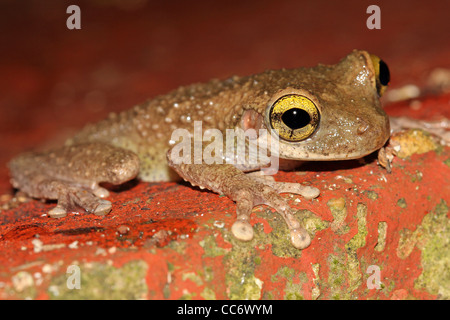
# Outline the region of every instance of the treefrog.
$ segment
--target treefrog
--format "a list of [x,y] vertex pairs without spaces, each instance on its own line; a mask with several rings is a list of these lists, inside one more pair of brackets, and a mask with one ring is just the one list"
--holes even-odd
[[227,196],[237,203],[237,218],[231,229],[236,238],[247,242],[253,238],[250,215],[254,206],[265,204],[275,209],[285,220],[290,232],[290,241],[298,249],[306,248],[311,242],[310,236],[294,217],[294,212],[279,193],[294,193],[310,199],[320,196],[317,188],[295,183],[276,182],[271,177],[254,173],[268,165],[259,163],[235,165],[229,163],[181,162],[174,158],[173,150],[177,145],[171,134],[178,129],[184,129],[192,134],[195,122],[201,121],[203,133],[212,128],[225,133],[227,129],[240,128],[244,130],[254,129],[257,135],[262,129],[278,140],[278,150],[270,156],[280,160],[280,168],[291,168],[296,161],[319,161],[342,160],[361,158],[383,147],[390,135],[389,119],[381,107],[380,98],[389,82],[389,69],[383,61],[365,51],[354,50],[335,65],[319,65],[309,68],[270,70],[260,74],[242,77],[235,76],[222,81],[218,80],[181,87],[167,94],[158,96],[119,114],[110,114],[106,119],[94,124],[88,125],[61,147],[42,152],[31,152],[19,155],[9,162],[12,186],[35,198],[56,199],[58,204],[47,213],[54,218],[64,217],[69,210],[81,208],[96,215],[105,215],[112,210],[111,202],[105,199],[109,194],[104,184],[121,184],[137,177],[144,181],[168,181],[183,178],[192,184]]

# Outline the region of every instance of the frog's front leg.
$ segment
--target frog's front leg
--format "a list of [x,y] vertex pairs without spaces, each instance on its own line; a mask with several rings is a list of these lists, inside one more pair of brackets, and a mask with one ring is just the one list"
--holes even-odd
[[287,192],[299,194],[309,199],[316,198],[319,194],[318,189],[311,187],[303,186],[299,184],[278,182],[258,176],[254,174],[246,174],[230,164],[191,164],[177,163],[172,158],[172,154],[169,150],[168,155],[169,165],[183,178],[188,181],[193,185],[209,189],[220,194],[224,194],[236,202],[237,208],[237,218],[231,229],[234,236],[239,239],[247,242],[253,238],[253,229],[249,222],[250,217],[253,207],[261,204],[265,204],[275,209],[284,219],[289,228],[291,242],[296,248],[301,249],[308,247],[311,241],[309,234],[307,232],[294,217],[294,213],[285,200],[279,193]]
[[111,202],[100,198],[108,196],[108,191],[98,185],[102,183],[119,184],[135,178],[139,171],[139,159],[133,152],[101,143],[87,143],[71,146],[66,146],[43,153],[28,153],[20,155],[12,160],[9,164],[11,175],[11,181],[14,187],[21,190],[33,198],[54,199],[58,201],[57,206],[48,212],[49,216],[57,218],[65,216],[68,211],[77,207],[81,207],[87,211],[99,215],[106,215],[111,209]]

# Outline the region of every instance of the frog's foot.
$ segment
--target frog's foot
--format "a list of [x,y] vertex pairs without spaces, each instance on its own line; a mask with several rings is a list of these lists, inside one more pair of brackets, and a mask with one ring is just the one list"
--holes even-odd
[[390,173],[392,172],[392,163],[399,150],[399,146],[395,144],[389,140],[388,144],[380,149],[378,152],[378,161],[379,165],[386,169],[387,172]]
[[237,178],[242,181],[235,180],[236,191],[232,195],[233,200],[237,203],[237,220],[233,225],[231,230],[234,236],[239,240],[248,241],[252,239],[254,234],[253,229],[249,222],[250,217],[253,207],[261,204],[265,204],[275,209],[284,219],[290,231],[290,241],[297,249],[304,249],[310,245],[311,239],[307,232],[295,218],[293,210],[289,206],[284,198],[278,194],[284,192],[299,194],[308,199],[316,198],[319,194],[319,190],[315,188],[301,185],[296,183],[276,182],[261,178],[245,176]]
[[68,211],[70,211],[76,207],[81,207],[87,212],[92,213],[98,216],[103,216],[110,212],[112,206],[110,201],[104,200],[99,197],[95,194],[91,190],[75,186],[65,182],[55,180],[51,181],[43,181],[39,186],[48,194],[50,194],[57,199],[57,206],[47,212],[51,218],[60,218],[66,216]]
[[104,198],[108,197],[110,193],[109,192],[108,190],[104,188],[99,186],[98,183],[92,183],[91,188],[92,191],[94,195],[100,198]]

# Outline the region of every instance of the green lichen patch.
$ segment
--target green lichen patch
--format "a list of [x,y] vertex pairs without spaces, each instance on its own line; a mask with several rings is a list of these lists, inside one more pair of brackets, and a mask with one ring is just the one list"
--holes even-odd
[[406,200],[404,198],[400,198],[397,202],[397,206],[399,206],[401,208],[405,209],[407,206]]
[[308,232],[311,236],[311,238],[314,238],[316,232],[323,230],[329,227],[330,223],[328,221],[324,220],[323,220],[318,216],[312,212],[308,210],[300,210],[297,212],[297,216],[300,223]]
[[314,264],[312,264],[312,268],[314,275],[313,284],[314,282],[315,287],[312,289],[311,298],[314,300],[318,299],[321,293],[320,288],[320,275],[319,277],[320,264],[318,263]]
[[204,249],[204,256],[207,257],[213,257],[222,256],[226,254],[229,250],[218,246],[215,238],[214,235],[211,235],[204,238],[204,239],[199,242],[200,246]]
[[418,289],[423,289],[432,294],[436,295],[441,299],[450,299],[450,220],[447,216],[449,208],[443,199],[432,212],[426,215],[423,220],[421,225],[416,229],[416,245],[422,251],[421,262],[423,270],[421,274],[415,281],[415,287]]
[[288,282],[285,288],[284,293],[285,291],[284,300],[304,300],[304,298],[302,294],[301,295],[302,289],[302,283],[298,283]]
[[331,230],[337,234],[341,235],[346,233],[350,230],[348,226],[345,222],[347,215],[347,211],[345,198],[335,198],[337,199],[332,199],[327,202],[327,206],[329,207],[334,219],[331,225]]
[[417,234],[408,229],[404,229],[400,230],[400,236],[399,243],[397,247],[397,256],[401,259],[405,259],[410,255],[416,244],[417,240]]
[[213,289],[207,287],[206,286],[202,292],[201,292],[200,296],[206,300],[216,300],[216,295]]
[[364,247],[366,243],[366,238],[368,233],[367,226],[367,222],[366,218],[367,214],[367,207],[366,205],[362,203],[358,203],[357,208],[357,217],[358,223],[357,221],[358,230],[357,234],[345,245],[347,252],[351,251],[355,251],[359,248]]
[[[180,254],[184,255],[188,246],[188,243],[184,241],[170,241],[167,247],[171,249]],[[156,254],[156,250],[155,252],[149,251],[151,252],[155,254]],[[153,249],[155,248],[150,248]]]
[[368,198],[372,200],[376,200],[378,199],[378,195],[375,191],[371,190],[367,190],[363,192]]
[[[270,244],[272,248],[272,252],[275,256],[289,258],[287,257],[300,258],[301,256],[301,250],[295,248],[290,241],[290,232],[284,220],[276,214],[267,211],[260,215],[268,221],[268,222],[272,229],[270,233],[262,235],[260,233],[259,243]],[[307,231],[313,240],[316,232],[328,228],[329,222],[321,219],[319,216],[308,210],[298,210],[295,214],[296,219],[299,221],[301,226],[307,230]]]
[[436,144],[432,137],[428,132],[418,129],[411,129],[402,132],[391,137],[391,141],[401,147],[397,154],[398,157],[403,159],[408,157],[414,154],[420,154],[428,152],[433,150],[437,150],[440,145]]
[[204,267],[204,273],[203,271],[205,281],[211,282],[210,281],[214,280],[214,272],[212,267],[207,265],[207,266]]
[[[216,295],[214,291],[211,287],[211,282],[214,278],[214,274],[213,270],[211,266],[206,266],[202,269],[199,269],[195,271],[189,271],[181,273],[181,279],[183,282],[188,281],[193,282],[198,288],[204,286],[203,290],[200,292],[200,296],[208,300],[212,300],[216,299]],[[194,290],[193,292],[188,292],[183,286],[183,294],[179,299],[187,300],[198,299],[198,292]],[[179,289],[180,285],[179,283],[176,289]],[[166,298],[170,298],[170,293],[168,297],[164,296]]]
[[331,299],[339,300],[344,299],[350,299],[351,295],[347,290],[346,281],[346,260],[345,253],[339,249],[335,247],[335,254],[330,254],[327,259],[329,270],[327,282],[323,285],[329,290],[327,290]]
[[302,294],[302,285],[308,281],[307,276],[304,272],[297,274],[296,270],[285,266],[281,266],[278,270],[276,274],[272,276],[272,282],[283,281],[285,282],[284,293],[284,300],[303,300],[304,298]]
[[271,281],[274,282],[279,281],[280,278],[283,278],[291,280],[295,276],[296,270],[292,268],[290,268],[286,266],[283,266],[279,268],[275,274],[271,276]]
[[233,300],[254,300],[261,298],[262,285],[264,283],[254,275],[257,264],[256,262],[257,253],[254,247],[253,240],[249,242],[244,242],[237,240],[232,237],[231,241],[233,245],[231,251],[224,256],[223,261],[226,272],[225,280],[226,284],[228,297]]
[[346,281],[345,276],[345,265],[346,261],[344,256],[339,254],[335,255],[331,253],[327,260],[329,265],[329,270],[330,270],[328,279],[328,283],[331,287],[332,289],[340,287],[344,285]]
[[186,290],[185,289],[183,294],[180,298],[180,300],[193,300],[197,297],[197,293],[193,292],[190,292]]
[[444,163],[446,165],[449,167],[450,167],[450,158],[449,158],[445,160]]
[[148,291],[145,279],[148,267],[146,263],[140,260],[136,260],[125,264],[119,268],[106,264],[100,263],[86,263],[79,266],[79,289],[75,286],[77,279],[75,273],[65,274],[55,278],[49,287],[48,293],[51,299],[70,299],[76,300],[81,299],[85,300],[105,299],[109,300],[126,299],[139,299],[146,298]]
[[254,240],[256,245],[260,246],[271,245],[272,252],[275,256],[282,257],[286,257],[301,258],[301,250],[297,249],[291,244],[290,239],[290,233],[288,228],[283,218],[276,213],[269,210],[265,210],[262,212],[258,213],[258,216],[265,219],[269,224],[272,229],[270,233],[265,233],[262,228],[259,229],[254,227],[255,232],[255,236]]
[[383,221],[380,221],[378,224],[378,238],[377,243],[374,249],[376,250],[374,251],[380,252],[384,250],[386,245],[387,227],[387,223]]
[[411,182],[418,182],[422,181],[423,177],[423,173],[421,171],[417,170],[415,172],[415,176],[413,181]]
[[203,280],[201,276],[194,272],[187,272],[182,274],[182,280],[184,281],[188,279],[194,283],[198,286],[204,285],[203,284]]
[[362,203],[358,203],[357,207],[358,231],[357,233],[345,246],[347,253],[347,263],[346,267],[348,275],[349,290],[352,291],[359,287],[362,282],[362,275],[360,271],[360,263],[357,256],[357,249],[364,247],[366,243],[366,238],[368,233],[367,226],[366,215],[367,217],[367,206]]
[[421,171],[417,170],[414,171],[416,172],[404,172],[410,177],[410,181],[413,183],[422,181],[423,177],[423,173]]
[[436,206],[433,211],[427,214],[423,219],[421,224],[417,226],[415,231],[404,229],[400,231],[400,238],[397,250],[397,255],[403,259],[407,258],[416,246],[422,253],[421,257],[422,273],[415,281],[415,288],[425,290],[432,294],[438,295],[439,298],[446,299],[450,299],[450,220],[447,216],[449,209],[445,201],[441,200]]
[[358,231],[345,245],[345,251],[338,246],[334,248],[333,253],[328,256],[327,261],[329,269],[328,275],[326,282],[322,282],[321,286],[327,289],[323,291],[329,293],[329,298],[334,299],[355,299],[357,297],[354,291],[362,285],[363,277],[361,270],[361,263],[358,257],[357,251],[366,245],[366,238],[368,234],[367,223],[367,206],[363,203],[358,203],[356,213]]
[[349,286],[349,291],[353,291],[357,289],[362,283],[362,275],[360,271],[360,263],[357,256],[356,252],[350,252],[347,256],[347,262],[346,266],[347,274],[347,278]]
[[[265,247],[268,243],[272,244],[280,236],[280,232],[265,233],[262,224],[258,223],[253,225],[254,237],[251,241],[246,242],[238,240],[231,234],[231,231],[225,228],[220,229],[224,240],[228,242],[232,245],[231,249],[227,249],[219,248],[214,237],[205,238],[200,245],[205,249],[205,255],[212,257],[222,257],[223,264],[225,271],[225,284],[228,298],[235,300],[241,299],[248,300],[260,299],[262,295],[262,288],[263,282],[255,276],[255,269],[261,265],[261,259],[257,252],[256,247]],[[277,220],[275,216],[269,212],[261,214],[271,220]],[[300,252],[287,242],[286,247],[292,248],[298,252]],[[288,241],[286,238],[279,241],[281,242]],[[274,230],[278,230],[276,225]]]

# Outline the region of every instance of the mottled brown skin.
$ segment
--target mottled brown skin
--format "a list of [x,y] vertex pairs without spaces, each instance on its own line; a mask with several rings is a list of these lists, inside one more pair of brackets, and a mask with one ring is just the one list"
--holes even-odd
[[[318,189],[297,184],[277,182],[254,174],[247,174],[231,164],[175,164],[169,151],[175,143],[170,141],[172,133],[176,128],[184,128],[192,132],[194,121],[202,121],[202,130],[214,128],[224,131],[228,128],[268,128],[269,108],[274,101],[286,93],[294,93],[306,96],[314,102],[320,111],[320,125],[308,139],[294,143],[280,140],[280,158],[298,160],[342,160],[362,157],[382,147],[389,136],[389,121],[380,104],[375,83],[375,73],[368,52],[354,51],[337,64],[330,66],[321,65],[311,68],[271,71],[246,77],[233,77],[224,81],[214,80],[207,83],[181,87],[165,95],[157,97],[120,114],[113,114],[103,121],[86,127],[62,147],[42,154],[35,153],[20,155],[9,163],[13,186],[37,198],[58,199],[58,206],[49,212],[50,216],[57,217],[63,216],[74,205],[99,215],[108,213],[111,209],[111,202],[100,199],[109,193],[98,185],[103,182],[120,184],[137,176],[144,181],[165,181],[175,179],[180,176],[193,184],[228,196],[237,203],[237,220],[232,229],[234,235],[241,240],[249,240],[254,236],[249,220],[254,205],[266,204],[272,207],[285,218],[290,230],[292,244],[298,248],[306,248],[310,242],[310,237],[295,219],[292,210],[278,193],[287,192],[300,194],[309,199],[319,196]],[[253,170],[259,169],[262,165],[247,168]]]

